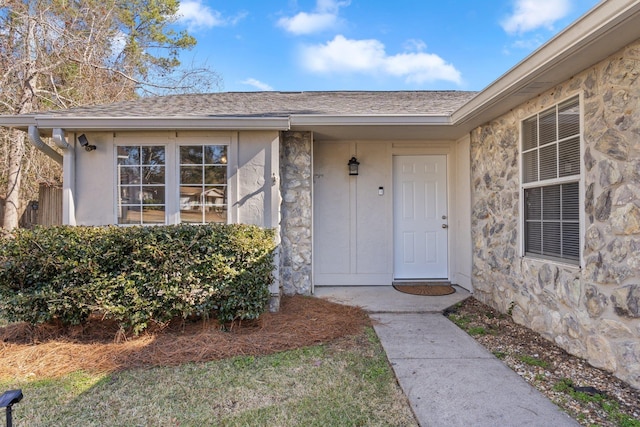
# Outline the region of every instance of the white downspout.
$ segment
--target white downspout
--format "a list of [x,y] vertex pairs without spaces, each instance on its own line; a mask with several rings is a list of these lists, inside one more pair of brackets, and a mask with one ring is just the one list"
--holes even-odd
[[63,157],[44,142],[40,137],[39,132],[37,126],[29,125],[28,132],[29,138],[33,145],[45,154],[61,165],[63,164]]
[[75,194],[75,153],[74,146],[69,144],[65,137],[65,133],[63,129],[53,129],[52,138],[54,142],[59,148],[63,149],[64,156],[63,167],[63,215],[62,220],[64,225],[76,225],[74,196]]

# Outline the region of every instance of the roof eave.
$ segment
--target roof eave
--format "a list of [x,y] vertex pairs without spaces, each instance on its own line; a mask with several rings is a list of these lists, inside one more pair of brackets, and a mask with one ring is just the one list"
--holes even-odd
[[565,81],[632,42],[638,39],[637,29],[640,25],[640,1],[609,0],[598,4],[574,23],[519,63],[452,114],[452,123],[466,132],[503,114],[543,92]]
[[0,126],[11,127],[26,130],[29,125],[35,125],[45,134],[52,129],[59,128],[69,131],[117,131],[171,130],[178,129],[203,130],[288,130],[290,126],[288,117],[187,117],[62,117],[54,115],[34,115],[32,116],[10,116],[0,117]]
[[290,122],[292,127],[307,126],[417,126],[440,125],[451,125],[451,120],[449,115],[427,115],[423,114],[401,115],[388,115],[365,114],[361,115],[291,115]]
[[14,128],[26,131],[30,125],[34,125],[36,124],[34,115],[9,115],[7,116],[0,116],[0,127]]

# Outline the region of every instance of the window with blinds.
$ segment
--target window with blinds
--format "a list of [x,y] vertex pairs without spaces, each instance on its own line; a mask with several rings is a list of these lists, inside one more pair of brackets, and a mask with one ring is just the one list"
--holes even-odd
[[555,259],[578,264],[580,257],[579,205],[580,157],[580,113],[579,98],[575,97],[523,121],[522,126],[522,185],[524,201],[524,255]]

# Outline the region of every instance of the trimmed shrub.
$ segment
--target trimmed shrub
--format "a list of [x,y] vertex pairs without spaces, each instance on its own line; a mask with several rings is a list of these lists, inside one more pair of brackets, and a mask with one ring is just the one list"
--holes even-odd
[[66,226],[16,230],[10,238],[0,239],[0,315],[10,321],[24,321],[35,324],[57,319],[66,324],[81,324],[95,311],[138,333],[152,322],[164,323],[175,317],[209,316],[213,311],[222,323],[240,319],[255,319],[264,311],[269,299],[269,286],[272,282],[273,254],[275,248],[273,231],[245,225],[222,225],[216,224],[143,227],[72,227]]

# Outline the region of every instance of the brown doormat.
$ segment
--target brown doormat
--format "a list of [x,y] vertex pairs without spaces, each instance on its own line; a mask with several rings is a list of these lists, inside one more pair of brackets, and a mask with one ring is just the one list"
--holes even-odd
[[408,282],[403,283],[395,282],[393,285],[394,289],[404,293],[416,295],[429,296],[441,296],[455,293],[455,288],[447,283],[444,284],[440,283]]

